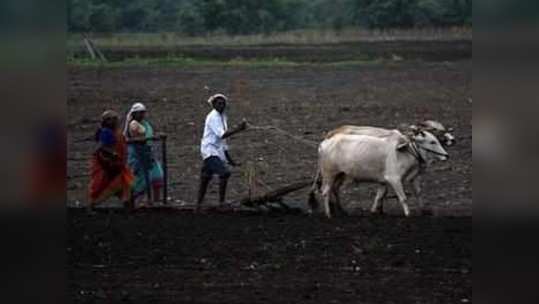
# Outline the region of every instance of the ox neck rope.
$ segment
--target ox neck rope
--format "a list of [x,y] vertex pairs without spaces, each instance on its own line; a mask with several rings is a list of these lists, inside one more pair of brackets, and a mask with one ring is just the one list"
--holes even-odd
[[436,155],[445,156],[447,156],[441,153],[419,145],[412,139],[409,145],[410,149],[410,153],[417,159],[422,167],[425,167],[426,163],[427,163],[426,160],[421,153],[419,149],[423,149],[425,151]]
[[420,146],[419,148],[417,144],[413,138],[408,145],[410,149],[409,150],[410,154],[415,157],[418,161],[421,167],[423,167],[426,165],[426,161],[419,150]]
[[271,131],[277,134],[283,135],[291,138],[306,145],[314,147],[318,147],[319,143],[299,136],[297,136],[280,128],[273,126],[259,126],[248,123],[248,129],[252,130]]

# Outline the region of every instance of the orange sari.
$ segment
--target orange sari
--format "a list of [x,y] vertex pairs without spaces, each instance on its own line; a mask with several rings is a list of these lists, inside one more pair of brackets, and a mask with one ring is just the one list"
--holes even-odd
[[127,165],[127,144],[124,136],[118,130],[114,131],[107,130],[114,133],[114,143],[112,147],[112,152],[114,152],[114,157],[110,158],[104,157],[103,150],[97,149],[92,156],[90,166],[90,173],[91,179],[89,187],[89,192],[90,204],[94,205],[102,202],[112,196],[117,196],[123,202],[129,201],[131,197],[131,191],[134,180],[134,176]]

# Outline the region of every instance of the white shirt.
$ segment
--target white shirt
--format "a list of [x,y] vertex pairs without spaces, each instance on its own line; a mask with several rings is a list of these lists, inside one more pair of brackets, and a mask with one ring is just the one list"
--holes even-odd
[[228,129],[227,122],[227,118],[226,114],[221,114],[214,109],[207,116],[205,122],[204,132],[201,143],[201,155],[203,160],[211,156],[216,156],[225,162],[227,161],[226,158],[225,153],[228,149],[226,142],[222,137]]

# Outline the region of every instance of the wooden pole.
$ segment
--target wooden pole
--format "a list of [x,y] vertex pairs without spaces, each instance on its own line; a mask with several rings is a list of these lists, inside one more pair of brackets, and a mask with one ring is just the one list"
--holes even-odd
[[143,148],[145,147],[141,145],[136,145],[135,147],[139,148],[139,154],[138,152],[139,160],[144,165],[142,165],[144,172],[144,176],[146,184],[146,190],[148,202],[150,205],[152,201],[153,203],[153,197],[152,193],[153,191],[151,183],[150,174],[150,170],[152,165],[151,162],[152,156],[145,152],[149,152]]
[[101,61],[106,62],[107,62],[107,60],[105,56],[103,54],[95,45],[91,40],[88,40],[91,46],[94,51],[99,57]]
[[163,173],[163,184],[164,182],[163,189],[163,203],[165,206],[168,202],[168,176],[167,155],[167,139],[166,135],[162,135],[161,137],[162,143],[162,153]]
[[105,56],[103,54],[95,45],[88,36],[87,34],[83,34],[84,40],[85,45],[87,49],[90,54],[91,57],[94,61],[98,56],[100,60],[104,62],[107,62],[107,60]]
[[89,52],[90,56],[91,56],[92,60],[94,60],[96,59],[96,55],[90,43],[88,38],[84,38],[84,42],[88,52]]

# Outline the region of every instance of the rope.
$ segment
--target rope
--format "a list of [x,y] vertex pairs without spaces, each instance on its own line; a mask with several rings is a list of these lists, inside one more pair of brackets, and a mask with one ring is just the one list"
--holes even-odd
[[306,139],[288,132],[280,128],[273,126],[260,126],[252,125],[250,122],[248,125],[248,129],[254,130],[273,131],[276,133],[287,136],[297,141],[309,146],[314,147],[318,147],[319,143],[311,140]]

